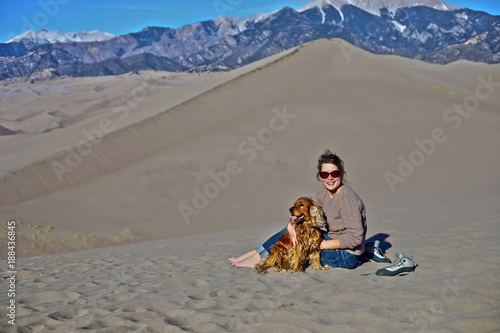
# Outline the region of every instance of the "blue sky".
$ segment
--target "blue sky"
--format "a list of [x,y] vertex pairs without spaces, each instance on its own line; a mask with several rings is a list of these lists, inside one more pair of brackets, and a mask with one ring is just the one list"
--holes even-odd
[[[216,18],[221,15],[235,17],[245,17],[253,14],[267,12],[287,6],[297,9],[309,1],[306,0],[174,0],[38,0],[0,0],[0,44],[30,29],[37,31],[43,29],[59,31],[63,33],[68,32],[99,30],[120,35],[139,31],[147,26],[157,26],[177,28],[183,25]],[[450,0],[445,2],[452,5],[485,11],[491,14],[500,15],[500,0]]]

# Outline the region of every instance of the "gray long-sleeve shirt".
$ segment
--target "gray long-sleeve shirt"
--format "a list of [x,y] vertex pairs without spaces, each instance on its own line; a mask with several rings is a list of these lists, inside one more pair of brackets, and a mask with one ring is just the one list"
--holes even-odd
[[329,191],[325,188],[317,192],[311,197],[323,210],[327,223],[327,231],[329,236],[333,239],[339,239],[341,248],[355,255],[360,255],[364,253],[364,245],[367,229],[365,205],[359,196],[355,193],[353,189],[346,185],[344,185],[333,198],[329,196]]

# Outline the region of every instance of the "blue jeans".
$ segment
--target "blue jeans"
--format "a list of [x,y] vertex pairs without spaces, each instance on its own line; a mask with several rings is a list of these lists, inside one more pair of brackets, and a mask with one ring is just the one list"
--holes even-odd
[[[320,259],[323,266],[328,265],[332,267],[336,267],[348,269],[352,269],[357,267],[361,263],[356,256],[344,250],[340,249],[331,250],[321,250],[320,255]],[[277,243],[279,239],[285,232],[287,229],[285,226],[285,228],[271,237],[265,242],[255,249],[259,254],[262,259],[266,258],[271,251],[271,246]],[[325,240],[332,240],[325,231],[321,230]]]

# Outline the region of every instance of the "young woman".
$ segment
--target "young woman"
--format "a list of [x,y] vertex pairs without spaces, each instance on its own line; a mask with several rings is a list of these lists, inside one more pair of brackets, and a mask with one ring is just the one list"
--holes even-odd
[[[323,188],[311,197],[323,210],[327,224],[326,231],[323,231],[323,240],[320,244],[322,264],[340,268],[353,269],[361,263],[361,258],[364,251],[364,244],[367,230],[365,205],[353,189],[343,183],[345,173],[343,161],[328,149],[318,158],[317,171],[317,179],[322,182]],[[256,249],[236,258],[230,257],[229,259],[234,267],[248,267],[253,268],[261,259],[266,258],[272,245],[276,244],[283,233],[288,230],[293,240],[297,243],[293,226],[289,222],[288,226],[270,238]]]

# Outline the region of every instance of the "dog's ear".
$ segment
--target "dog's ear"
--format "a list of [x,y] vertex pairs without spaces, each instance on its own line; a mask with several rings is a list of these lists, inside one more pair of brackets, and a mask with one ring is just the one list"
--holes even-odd
[[321,209],[315,204],[312,204],[310,208],[310,214],[312,221],[313,225],[317,226],[317,227],[321,228],[326,226],[326,222],[323,217],[323,213]]

